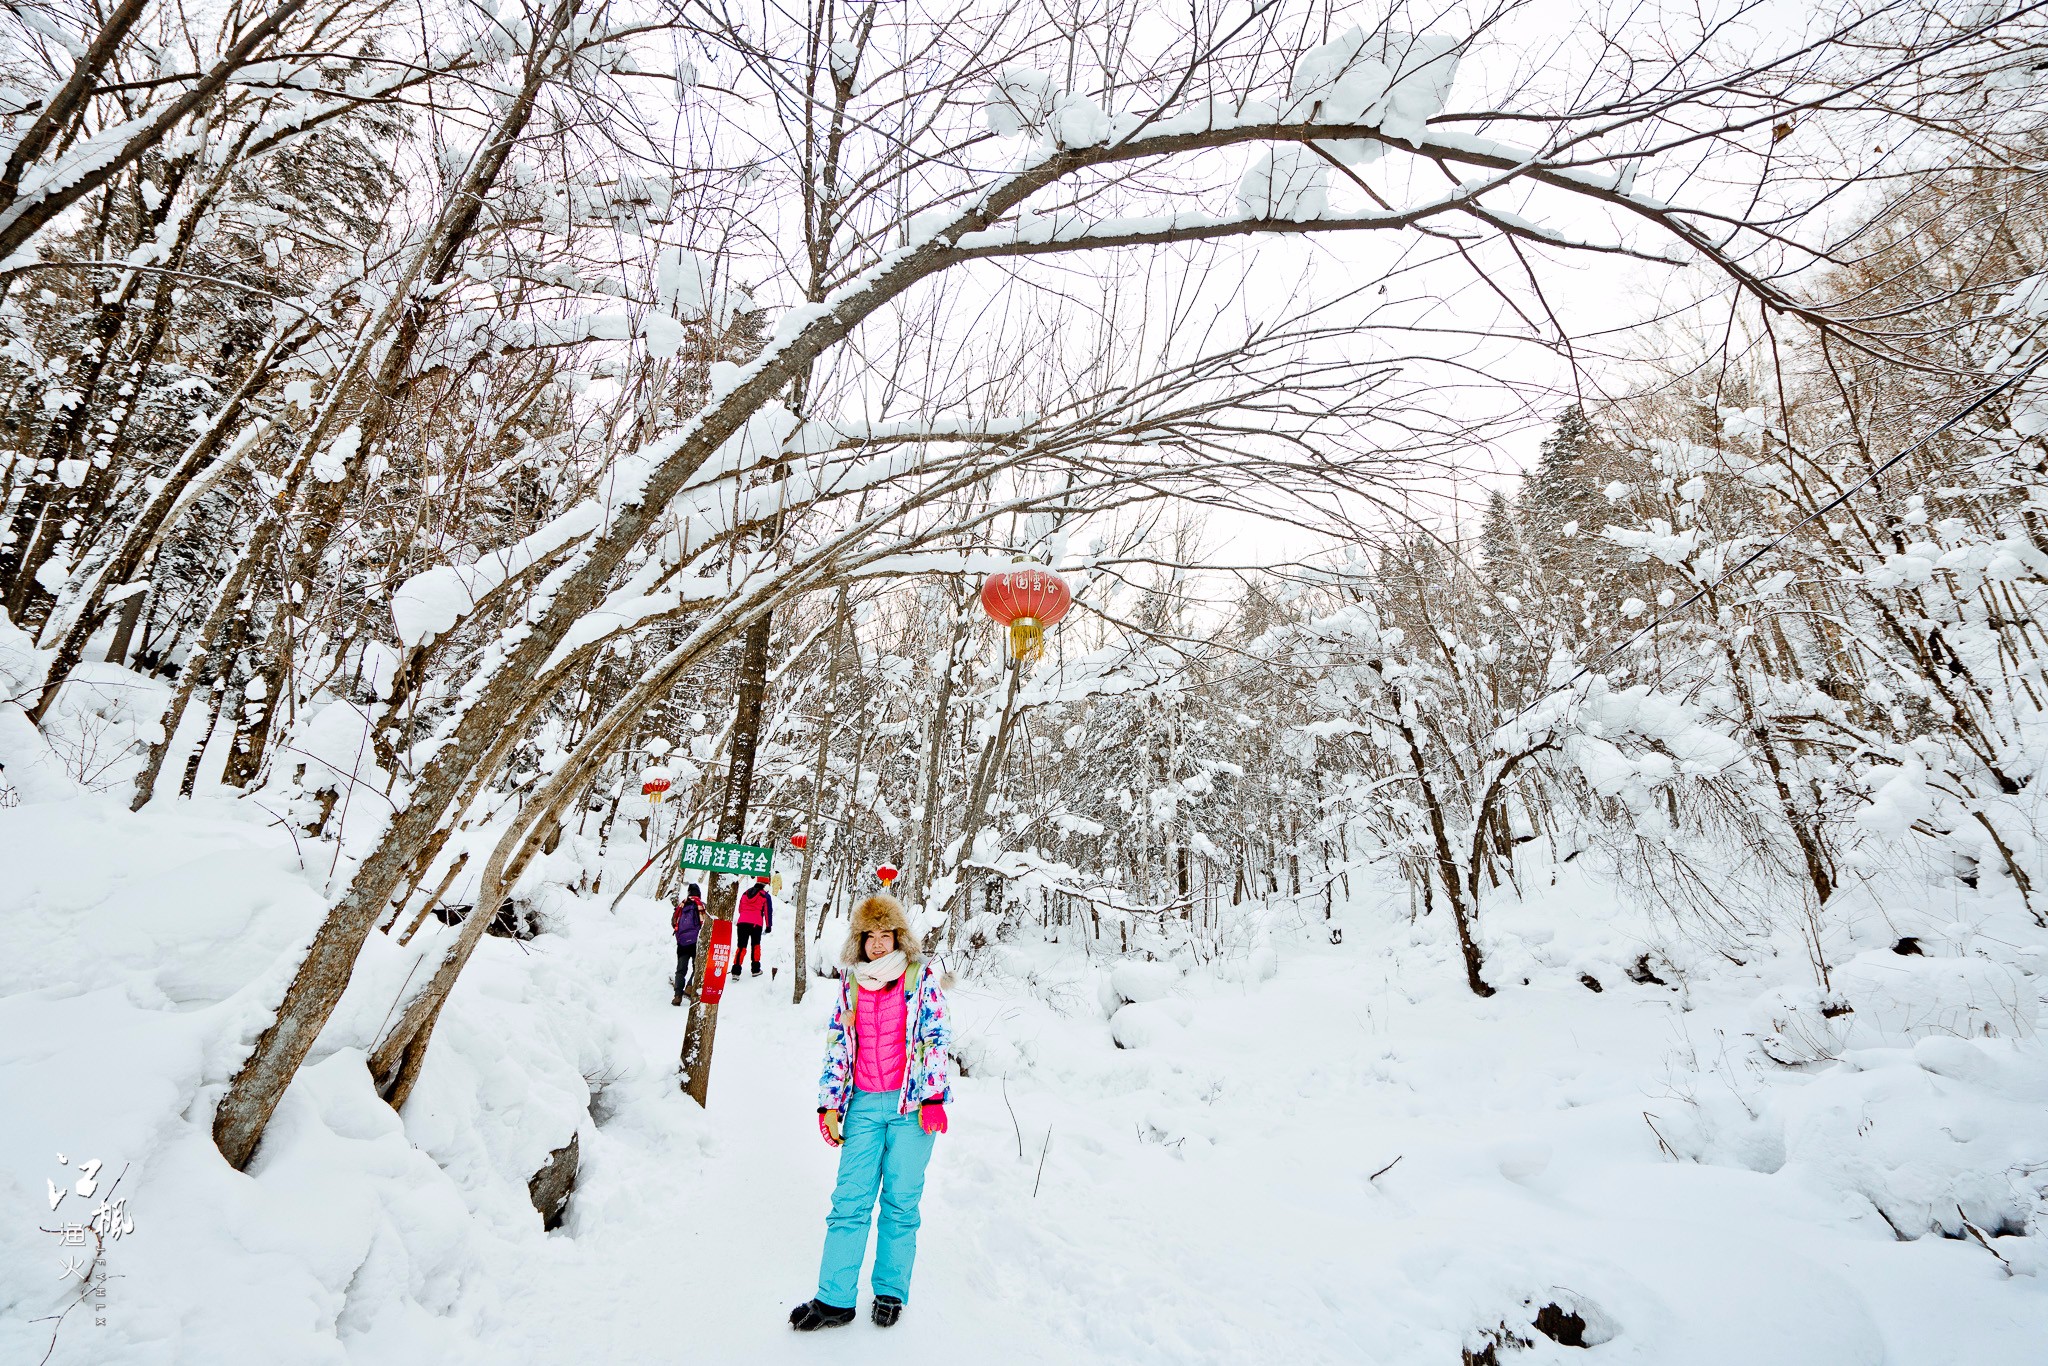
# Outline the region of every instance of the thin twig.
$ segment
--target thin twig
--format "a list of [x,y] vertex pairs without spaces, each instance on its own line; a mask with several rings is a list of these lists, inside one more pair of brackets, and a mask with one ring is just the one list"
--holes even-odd
[[1049,1125],[1045,1140],[1042,1146],[1040,1163],[1038,1165],[1037,1176],[1034,1182],[1033,1199],[1037,1196],[1043,1173],[1043,1169],[1052,1131]]
[[1681,1160],[1680,1156],[1672,1146],[1668,1143],[1657,1129],[1649,1113],[1645,1110],[1643,1117],[1657,1139],[1660,1149],[1674,1160]]
[[1371,1174],[1368,1179],[1369,1183],[1376,1180],[1389,1171],[1401,1160],[1404,1155],[1399,1155],[1379,1170]]
[[297,826],[285,816],[280,815],[260,802],[253,802],[258,808],[275,817],[272,824],[284,826],[293,841],[301,870],[305,870],[304,852],[299,840]]
[[424,961],[424,954],[416,958],[406,977],[402,982],[391,1004],[387,1009],[386,1016],[381,1020],[375,1037],[381,1038],[385,1026],[389,1021],[391,1014],[403,998],[405,990],[421,965]]
[[1017,1139],[1019,1158],[1023,1159],[1024,1153],[1021,1135],[1021,1127],[1007,1096],[1007,1074],[1005,1073],[1002,1079],[1002,1092],[1006,1107],[1012,1119]]

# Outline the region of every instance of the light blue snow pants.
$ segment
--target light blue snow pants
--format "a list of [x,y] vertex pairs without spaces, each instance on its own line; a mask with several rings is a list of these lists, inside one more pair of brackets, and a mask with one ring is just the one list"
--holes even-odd
[[[879,1223],[871,1284],[874,1294],[893,1296],[907,1304],[920,1218],[919,1209],[926,1169],[936,1137],[922,1131],[916,1106],[908,1116],[897,1113],[901,1093],[856,1091],[843,1121],[839,1167],[822,1254],[817,1300],[835,1307],[855,1306],[860,1268],[865,1257],[871,1221]],[[873,1220],[879,1194],[879,1220]]]

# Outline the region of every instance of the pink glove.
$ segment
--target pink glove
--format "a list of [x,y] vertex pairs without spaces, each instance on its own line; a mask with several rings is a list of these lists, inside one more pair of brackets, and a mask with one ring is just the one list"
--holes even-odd
[[942,1134],[948,1132],[948,1121],[943,1102],[926,1102],[921,1106],[920,1121],[922,1130],[927,1134]]
[[841,1115],[837,1110],[821,1110],[818,1115],[818,1127],[822,1136],[829,1145],[835,1148],[842,1146]]

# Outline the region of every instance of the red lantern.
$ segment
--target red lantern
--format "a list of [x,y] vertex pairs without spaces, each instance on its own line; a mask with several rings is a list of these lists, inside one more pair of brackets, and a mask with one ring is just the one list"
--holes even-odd
[[790,842],[793,847],[800,851],[805,850],[807,843],[807,836],[803,833],[796,833],[790,837]]
[[885,863],[877,868],[876,875],[885,886],[891,885],[900,873],[894,865]]
[[1072,601],[1070,590],[1059,576],[1036,566],[1025,566],[991,576],[984,585],[980,598],[987,615],[1010,630],[1010,657],[1016,661],[1036,660],[1043,655],[1044,630],[1057,622],[1067,613]]
[[643,774],[642,793],[651,803],[659,803],[663,796],[672,786],[672,778],[668,769],[656,766],[648,768]]

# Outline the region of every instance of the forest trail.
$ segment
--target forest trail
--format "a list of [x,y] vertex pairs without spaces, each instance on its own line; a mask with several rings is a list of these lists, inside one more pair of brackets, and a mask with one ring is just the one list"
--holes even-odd
[[[221,1165],[206,1130],[208,1078],[221,1076],[320,906],[291,848],[201,806],[142,819],[40,807],[12,813],[16,874],[0,886],[0,1093],[57,1097],[17,1116],[4,1155],[18,1217],[0,1226],[11,1308],[0,1320],[0,1358],[44,1353],[55,1256],[35,1217],[57,1151],[133,1165],[136,1237],[117,1246],[110,1327],[66,1331],[52,1362],[102,1365],[266,1359],[389,1366],[836,1362],[1354,1363],[1451,1366],[1492,1327],[1532,1340],[1501,1364],[1642,1362],[1665,1366],[1915,1366],[2026,1360],[2048,1315],[2048,1276],[2006,1273],[1976,1241],[1928,1236],[1900,1244],[1863,1191],[1882,1190],[1896,1212],[1979,1185],[2032,1143],[2048,1092],[2033,1046],[1933,1038],[1800,1073],[1762,1064],[1748,1035],[1761,981],[1729,973],[1680,992],[1611,973],[1598,995],[1578,984],[1582,964],[1633,958],[1614,904],[1569,893],[1577,927],[1552,943],[1545,918],[1496,912],[1496,997],[1471,997],[1440,916],[1416,923],[1369,896],[1338,908],[1344,944],[1276,910],[1272,945],[1228,960],[1244,981],[1162,970],[1150,1041],[1116,1048],[1096,964],[1078,944],[1016,941],[985,953],[952,990],[956,1054],[967,1063],[930,1171],[912,1304],[894,1330],[858,1321],[819,1338],[791,1333],[786,1312],[812,1293],[835,1160],[812,1119],[830,980],[791,1006],[788,928],[767,943],[779,976],[735,983],[724,1006],[708,1111],[684,1099],[672,1080],[686,1012],[669,1006],[667,908],[648,898],[583,901],[534,941],[488,940],[445,1025],[449,1036],[401,1117],[374,1096],[359,1053],[410,973],[410,956],[378,936],[332,1046],[295,1086],[284,1122],[248,1176]],[[541,1234],[524,1178],[570,1128],[579,1133],[583,1171],[562,1230]],[[1581,1314],[1597,1352],[1554,1345],[1529,1326],[1549,1302]],[[2034,1239],[1995,1239],[2022,1272]]]
[[[952,993],[963,1043],[995,1025],[1020,1042],[1030,1074],[965,1078],[931,1167],[911,1309],[892,1331],[858,1320],[817,1340],[789,1332],[786,1311],[811,1294],[835,1158],[812,1127],[817,1061],[834,984],[821,978],[800,1008],[789,1003],[789,974],[734,984],[723,1007],[709,1112],[614,1118],[592,1148],[561,1258],[507,1296],[502,1350],[526,1361],[864,1361],[1347,1362],[1455,1366],[1472,1324],[1507,1323],[1535,1341],[1515,1362],[1586,1360],[1527,1331],[1536,1306],[1560,1301],[1612,1336],[1598,1360],[1844,1366],[1995,1358],[2048,1303],[2037,1285],[2004,1281],[1981,1249],[1934,1238],[1901,1248],[1868,1205],[1850,1207],[1796,1177],[1670,1161],[1645,1117],[1676,1056],[1727,1022],[1659,990],[1512,989],[1485,1003],[1465,995],[1448,954],[1400,927],[1379,942],[1291,950],[1274,980],[1186,997],[1187,1030],[1142,1052],[1114,1049],[1100,1020],[1025,1013],[964,983]],[[615,943],[617,982],[652,1071],[672,1072],[685,1011],[668,1007],[658,905],[628,903]],[[788,955],[787,933],[771,941],[771,961]]]

